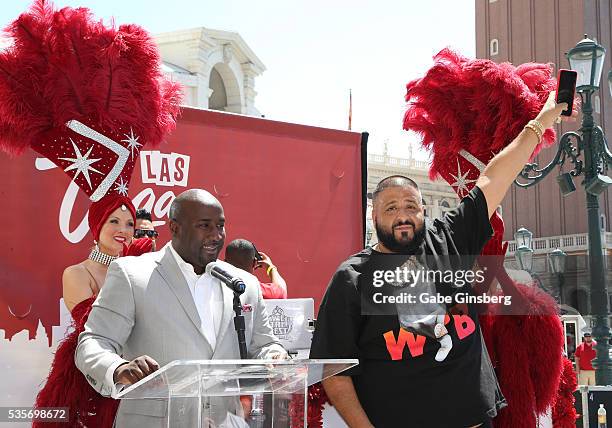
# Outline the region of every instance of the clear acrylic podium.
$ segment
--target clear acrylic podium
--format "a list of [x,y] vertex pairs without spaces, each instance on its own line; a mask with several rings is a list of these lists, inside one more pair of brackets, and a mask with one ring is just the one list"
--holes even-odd
[[125,400],[152,400],[163,403],[166,427],[208,428],[290,428],[307,426],[307,387],[356,365],[359,360],[319,360],[299,359],[295,360],[178,360],[171,362],[145,378],[121,391],[115,398]]

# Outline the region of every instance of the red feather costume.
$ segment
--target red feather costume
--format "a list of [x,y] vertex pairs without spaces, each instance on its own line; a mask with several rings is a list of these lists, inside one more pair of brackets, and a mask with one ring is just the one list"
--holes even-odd
[[[434,65],[423,78],[408,82],[406,100],[408,104],[404,119],[404,129],[417,132],[422,138],[422,145],[432,151],[431,179],[440,176],[452,185],[457,194],[462,197],[471,189],[487,163],[516,137],[527,122],[537,115],[555,84],[551,65],[527,64],[515,67],[507,63],[499,64],[486,60],[470,60],[446,49],[434,56]],[[487,266],[488,276],[485,291],[495,278],[500,284],[503,294],[512,297],[511,313],[504,311],[504,306],[491,306],[481,319],[483,334],[508,405],[500,411],[493,423],[497,428],[534,428],[538,417],[557,402],[567,406],[574,401],[557,397],[562,366],[563,333],[556,303],[553,298],[532,284],[519,284],[509,277],[503,266],[507,245],[502,242],[504,223],[497,212],[490,220],[495,234],[485,247],[478,261],[481,267]],[[556,135],[552,129],[547,129],[533,156],[543,147],[553,143]],[[558,410],[555,406],[555,414],[569,413],[567,408]],[[566,384],[561,394],[565,398],[569,389]]]
[[[180,86],[163,78],[157,48],[148,33],[136,25],[106,26],[84,8],[55,10],[49,1],[37,0],[30,9],[5,29],[13,44],[0,53],[0,149],[15,156],[30,147],[55,163],[94,201],[90,213],[126,197],[131,174],[141,148],[147,144],[158,145],[166,134],[175,127],[181,96]],[[79,334],[83,329],[95,296],[78,304],[72,311],[74,331],[67,336],[58,347],[48,379],[36,399],[36,407],[70,407],[70,426],[112,427],[119,401],[101,397],[88,383],[73,361]],[[150,250],[150,240],[137,240],[123,253],[137,255]],[[45,427],[67,425],[43,423]],[[91,225],[94,236],[99,226]]]
[[[34,407],[38,408],[47,407],[69,407],[69,426],[109,428],[113,426],[115,415],[119,405],[119,400],[103,397],[94,390],[74,364],[74,356],[78,342],[78,336],[83,330],[96,295],[76,305],[71,312],[73,319],[72,325],[73,331],[64,338],[57,348],[49,375],[43,388],[38,394]],[[66,426],[66,422],[33,422],[32,427],[51,428],[61,428]]]
[[37,0],[29,11],[23,14],[5,29],[13,44],[0,53],[0,149],[10,153],[19,154],[29,147],[43,152],[56,135],[68,133],[66,123],[75,120],[92,125],[98,132],[118,133],[121,137],[132,128],[139,137],[139,144],[159,144],[166,133],[174,128],[181,97],[180,87],[162,77],[158,52],[153,40],[145,30],[135,25],[122,25],[118,28],[108,27],[94,18],[89,10],[84,8],[55,10],[49,1]]
[[[526,123],[537,115],[556,83],[551,77],[552,66],[540,64],[526,64],[516,67],[508,63],[499,64],[486,60],[470,60],[445,48],[434,57],[434,65],[423,78],[408,82],[406,100],[408,104],[404,119],[404,129],[421,134],[423,146],[433,152],[430,178],[443,177],[461,198],[467,194],[490,159],[509,144],[522,129]],[[494,234],[483,250],[478,262],[481,267],[487,267],[486,276],[482,291],[486,291],[494,280],[498,281],[505,295],[512,296],[512,314],[506,313],[498,306],[491,306],[480,319],[484,338],[508,406],[500,411],[494,422],[496,428],[532,428],[536,426],[538,416],[553,406],[554,427],[572,426],[575,416],[572,393],[575,388],[575,378],[565,362],[563,379],[561,383],[563,336],[557,305],[553,298],[531,284],[520,284],[513,281],[502,266],[508,244],[503,242],[504,222],[496,212],[490,220]],[[320,415],[327,398],[321,388],[311,388],[309,395],[309,420],[317,427],[322,426]],[[532,156],[555,141],[555,131],[548,128]]]
[[568,358],[563,358],[563,370],[559,387],[559,392],[553,408],[552,416],[554,428],[572,428],[576,427],[577,414],[574,405],[574,398],[573,393],[577,388],[577,382],[572,362]]

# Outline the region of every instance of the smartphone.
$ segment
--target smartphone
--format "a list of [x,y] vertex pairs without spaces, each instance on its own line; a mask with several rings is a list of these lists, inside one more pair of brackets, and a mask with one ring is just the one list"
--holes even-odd
[[254,243],[252,243],[252,245],[255,251],[255,258],[258,262],[259,261],[263,260],[263,258],[257,249]]
[[564,110],[560,115],[567,116],[571,116],[572,112],[577,78],[577,72],[572,70],[560,69],[558,74],[556,96],[556,102],[560,103],[564,102],[568,104],[568,109]]

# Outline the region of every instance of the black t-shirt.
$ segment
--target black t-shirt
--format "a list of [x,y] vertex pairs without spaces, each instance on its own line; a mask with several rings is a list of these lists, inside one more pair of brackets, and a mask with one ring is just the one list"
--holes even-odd
[[[452,348],[443,361],[437,361],[435,357],[441,346],[436,338],[402,328],[397,313],[388,315],[364,314],[362,301],[365,289],[371,285],[373,270],[383,265],[386,257],[394,264],[397,256],[383,254],[368,248],[351,257],[340,265],[330,283],[320,306],[310,354],[310,358],[358,358],[359,365],[343,373],[351,376],[360,402],[371,422],[378,428],[405,426],[416,428],[463,428],[482,423],[495,407],[494,391],[481,385],[496,383],[492,370],[482,370],[481,358],[487,358],[483,345],[475,305],[462,306],[467,313],[460,312],[445,318],[445,325],[452,340]],[[439,268],[451,264],[453,269],[470,269],[492,232],[485,199],[481,190],[475,187],[461,202],[457,208],[448,212],[443,219],[426,224],[426,233],[420,252],[428,261],[429,268]],[[437,285],[439,293],[453,295],[458,290]]]

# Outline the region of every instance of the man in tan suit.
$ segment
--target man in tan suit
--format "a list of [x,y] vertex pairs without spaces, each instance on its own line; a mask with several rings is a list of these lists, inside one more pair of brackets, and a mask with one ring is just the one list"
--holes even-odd
[[[224,244],[225,235],[223,207],[216,198],[204,190],[192,189],[181,194],[172,203],[169,214],[172,241],[159,251],[141,256],[120,258],[110,265],[106,280],[89,316],[84,332],[80,335],[75,357],[76,364],[94,389],[106,396],[116,393],[118,389],[136,382],[169,362],[179,359],[240,359],[240,353],[233,325],[233,292],[204,271],[208,263],[215,261]],[[220,262],[229,273],[244,280],[247,289],[241,297],[242,304],[253,309],[244,313],[246,324],[246,341],[250,358],[284,358],[287,354],[271,331],[257,278],[226,263]],[[168,403],[164,400],[123,400],[119,408],[115,423],[119,427],[161,427],[167,414]]]

